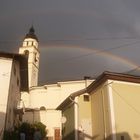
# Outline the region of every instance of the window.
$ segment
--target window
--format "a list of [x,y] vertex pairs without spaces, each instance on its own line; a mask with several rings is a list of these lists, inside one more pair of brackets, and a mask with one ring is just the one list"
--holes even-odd
[[85,101],[87,101],[88,103],[89,99],[89,95],[83,95],[84,102]]
[[29,55],[29,51],[27,50],[25,50],[24,53],[27,57]]
[[121,140],[124,140],[124,136],[121,136]]
[[40,110],[46,110],[46,109],[43,105],[42,107],[41,105]]

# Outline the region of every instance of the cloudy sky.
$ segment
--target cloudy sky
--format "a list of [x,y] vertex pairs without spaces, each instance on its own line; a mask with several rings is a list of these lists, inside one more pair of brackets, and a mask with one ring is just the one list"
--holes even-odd
[[84,76],[96,77],[104,71],[125,72],[139,74],[140,58],[139,54],[140,50],[140,0],[131,1],[133,0],[28,0],[0,0],[0,51],[18,52],[18,48],[22,45],[23,38],[33,23],[37,35],[39,39],[39,47],[41,55],[40,60],[40,64],[39,83],[42,84],[53,83],[57,81],[61,81],[83,79]]

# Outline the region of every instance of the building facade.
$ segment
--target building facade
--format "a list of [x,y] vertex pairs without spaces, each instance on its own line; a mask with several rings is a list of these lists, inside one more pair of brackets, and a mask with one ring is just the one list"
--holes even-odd
[[89,95],[86,91],[86,89],[84,89],[73,93],[64,100],[57,108],[58,110],[62,110],[62,116],[67,119],[66,120],[62,125],[62,139],[65,140],[72,140],[70,139],[77,140],[88,140],[92,139],[92,129],[91,112],[91,100]]
[[[17,108],[19,101],[20,103],[21,96],[20,91],[28,91],[28,78],[27,71],[28,73],[27,65],[27,61],[26,57],[22,56],[22,55],[6,53],[0,53],[0,69],[1,67],[0,76],[0,90],[1,88],[0,95],[0,137],[1,137],[0,139],[2,139],[3,133],[4,130],[8,130],[13,129],[13,128],[16,124],[16,123],[19,119],[19,114],[17,114]],[[23,71],[22,70],[22,69],[27,69]]]
[[[62,114],[65,116],[67,121],[62,125],[62,139],[65,140],[92,140],[90,139],[99,140],[136,140],[140,139],[140,135],[139,130],[140,125],[138,122],[140,121],[139,116],[140,109],[139,108],[140,102],[139,104],[140,92],[140,77],[125,74],[105,72],[100,76],[92,83],[88,87],[84,89],[71,94],[68,98],[63,101],[57,108],[58,110],[62,110]],[[87,102],[87,97],[86,98],[86,103],[84,99],[85,94],[87,96],[87,92],[89,95],[89,102]]]
[[139,111],[140,111],[139,107],[140,103],[139,104],[140,92],[140,77],[136,76],[115,73],[105,72],[92,84],[89,86],[88,91],[89,92],[91,96],[92,124],[92,133],[94,138],[95,136],[95,140],[105,139],[110,140],[135,140],[140,139],[140,135],[139,130],[140,125],[138,122],[140,121],[139,116]]

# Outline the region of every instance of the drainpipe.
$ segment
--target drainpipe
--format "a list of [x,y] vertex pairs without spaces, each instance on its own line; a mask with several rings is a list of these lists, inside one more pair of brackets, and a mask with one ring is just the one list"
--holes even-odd
[[112,138],[113,140],[117,140],[116,135],[115,119],[114,108],[113,96],[112,89],[112,85],[110,85],[114,82],[110,82],[109,84],[109,80],[107,84],[108,96],[109,105],[110,115],[110,120],[111,134],[113,134]]
[[105,120],[106,122],[105,109],[106,111],[105,107],[105,103],[104,94],[102,90],[101,91],[102,98],[100,99],[102,99],[102,103],[103,113],[103,121],[104,133],[104,137],[106,140],[107,136],[107,130],[106,127],[107,129],[106,124]]
[[78,98],[77,97],[74,99],[73,100],[71,96],[68,98],[74,103],[74,107],[75,121],[75,140],[78,140],[79,124],[79,109]]

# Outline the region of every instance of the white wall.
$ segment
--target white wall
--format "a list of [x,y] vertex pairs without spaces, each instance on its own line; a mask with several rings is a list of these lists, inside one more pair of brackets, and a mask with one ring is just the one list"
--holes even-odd
[[60,128],[61,130],[60,126],[61,128],[61,112],[59,111],[52,110],[48,110],[46,111],[40,111],[40,118],[41,122],[45,122],[44,123],[47,127],[46,128],[48,132],[47,136],[53,136],[54,134],[54,129],[56,128]]
[[19,62],[17,61],[13,61],[12,59],[8,58],[2,58],[1,56],[0,61],[0,134],[3,129],[4,131],[4,127],[7,130],[12,128],[14,123],[15,118],[15,116],[16,118],[14,109],[15,111],[17,104],[18,100],[19,102],[20,96],[20,71]]
[[5,120],[5,119],[7,107],[8,96],[9,90],[10,77],[11,73],[12,61],[13,60],[9,59],[0,58],[0,133],[3,128],[4,130]]
[[[28,108],[34,108],[34,109],[38,108],[38,109],[42,106],[44,106],[47,110],[46,112],[42,112],[39,114],[32,113],[26,112],[24,116],[23,117],[24,121],[28,121],[32,123],[36,120],[40,121],[47,126],[48,132],[48,136],[53,137],[54,135],[54,129],[56,128],[60,128],[61,131],[61,120],[60,122],[61,112],[54,110],[58,106],[72,93],[85,88],[86,87],[85,80],[81,80],[83,81],[76,81],[60,82],[56,84],[40,86],[41,87],[34,87],[30,88],[30,90],[29,94],[27,93],[23,93],[22,96],[23,101],[25,102],[25,106]],[[93,81],[89,79],[88,84],[88,85]]]
[[16,114],[15,113],[15,109],[17,108],[17,104],[20,100],[21,95],[20,94],[20,71],[19,62],[14,60],[12,64],[11,74],[10,79],[9,88],[9,92],[7,106],[7,116],[6,125],[6,129],[13,128],[15,118]]
[[34,112],[34,114],[30,112],[26,112],[24,116],[23,117],[24,121],[28,121],[32,123],[35,121],[40,121],[47,126],[48,132],[48,136],[50,137],[54,137],[54,129],[59,127],[61,132],[61,112],[55,110],[69,95],[79,90],[83,89],[92,82],[94,81],[92,80],[87,80],[89,81],[82,80],[80,81],[76,81],[58,82],[57,84],[43,85],[45,86],[35,87],[31,87],[30,90],[29,94],[27,93],[23,93],[22,95],[22,99],[25,103],[26,108],[41,109],[39,108],[43,106],[48,110],[44,112],[41,111],[40,114]]
[[51,110],[41,110],[43,111],[38,111],[26,112],[23,117],[23,122],[28,122],[32,124],[33,123],[38,122],[42,122],[45,126],[46,124],[46,131],[48,132],[47,136],[52,137],[54,136],[54,129],[56,128],[60,128],[61,130],[61,111]]
[[38,43],[36,39],[29,38],[25,38],[27,39],[24,39],[23,44],[23,46],[19,48],[19,54],[25,54],[25,51],[29,51],[28,62],[28,69],[29,87],[36,86],[37,86],[38,82],[38,78],[39,64],[39,56]]
[[[38,87],[32,87],[30,90],[29,96],[28,94],[24,94],[22,95],[22,99],[25,100],[26,104],[26,107],[37,108],[41,108],[39,107],[44,106],[48,109],[54,109],[62,103],[68,96],[74,92],[75,92],[84,88],[85,88],[85,80],[81,80],[83,81],[76,81],[60,82],[57,84],[50,85],[46,85]],[[89,80],[88,84],[89,84],[93,81]],[[28,100],[28,104],[27,102]]]

